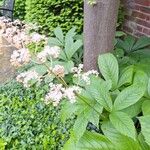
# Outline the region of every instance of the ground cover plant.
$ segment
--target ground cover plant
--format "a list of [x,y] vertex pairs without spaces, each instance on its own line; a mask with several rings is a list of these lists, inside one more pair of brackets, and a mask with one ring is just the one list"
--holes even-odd
[[[147,129],[149,126],[148,119],[149,115],[147,107],[149,103],[149,78],[147,74],[133,65],[126,67],[120,72],[118,63],[116,58],[110,53],[102,55],[98,58],[98,63],[102,76],[98,76],[98,72],[94,70],[91,70],[87,72],[82,72],[83,66],[81,63],[78,67],[74,67],[70,70],[65,66],[59,63],[63,57],[59,56],[68,56],[68,51],[63,47],[54,46],[49,43],[49,49],[47,48],[40,52],[34,60],[38,61],[38,65],[45,67],[45,72],[41,74],[34,68],[17,76],[17,81],[23,83],[24,86],[28,88],[36,84],[39,86],[45,79],[48,75],[50,78],[49,83],[49,90],[45,96],[44,101],[47,105],[52,104],[57,108],[60,104],[62,107],[61,114],[62,122],[75,115],[77,118],[72,129],[69,141],[65,144],[64,148],[65,150],[74,149],[89,149],[93,148],[102,149],[138,149],[149,148],[149,136]],[[67,55],[61,55],[64,51]],[[74,50],[70,53],[73,55]],[[69,80],[65,81],[69,76]],[[13,59],[17,62],[18,60]]]

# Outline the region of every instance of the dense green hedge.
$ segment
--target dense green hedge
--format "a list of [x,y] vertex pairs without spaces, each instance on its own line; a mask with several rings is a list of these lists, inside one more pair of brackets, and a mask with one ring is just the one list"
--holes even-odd
[[0,150],[3,150],[3,148],[6,150],[28,150],[32,149],[41,150],[60,150],[60,149],[67,139],[69,135],[69,130],[73,121],[68,120],[70,121],[64,125],[60,122],[60,112],[59,108],[55,108],[52,106],[47,106],[42,102],[41,97],[44,97],[47,87],[44,87],[45,89],[34,88],[29,90],[25,90],[21,85],[16,83],[17,82],[12,82],[5,86],[0,87]]
[[52,33],[54,28],[58,26],[60,26],[64,31],[68,31],[72,26],[77,26],[77,31],[80,32],[82,31],[83,25],[83,1],[81,0],[31,0],[26,0],[26,17],[25,17],[27,21],[37,22],[38,24],[42,26],[41,30],[40,31],[47,34]]
[[[15,17],[21,19],[26,19],[26,21],[39,23],[38,24],[41,26],[40,32],[46,34],[50,35],[52,34],[55,27],[60,26],[61,26],[64,31],[68,31],[72,26],[77,26],[77,30],[80,34],[83,30],[83,0],[23,0],[25,1],[20,0],[16,0],[15,9]],[[120,29],[124,19],[124,11],[122,5],[121,5],[119,10],[118,25],[118,29]]]
[[26,0],[15,0],[15,10],[14,17],[18,19],[24,20],[25,18],[25,13],[26,15],[25,8],[25,4]]

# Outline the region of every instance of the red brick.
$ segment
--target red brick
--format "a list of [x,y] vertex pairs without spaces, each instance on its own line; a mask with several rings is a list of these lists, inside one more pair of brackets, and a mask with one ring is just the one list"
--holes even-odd
[[145,13],[150,14],[150,7],[148,6],[136,5],[135,5],[134,9]]
[[150,6],[150,0],[134,0],[135,2],[135,3],[146,6]]
[[143,33],[148,34],[146,35],[150,35],[150,29],[146,28],[143,28]]
[[143,13],[139,11],[133,11],[132,14],[132,16],[138,18],[146,20],[150,20],[150,14]]
[[150,28],[150,21],[145,21],[140,19],[136,19],[136,21],[135,22],[140,25]]

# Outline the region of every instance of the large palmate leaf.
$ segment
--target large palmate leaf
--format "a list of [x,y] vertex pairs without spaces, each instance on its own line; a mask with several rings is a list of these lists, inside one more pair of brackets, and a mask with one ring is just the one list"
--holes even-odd
[[142,96],[144,95],[145,89],[144,87],[143,89],[143,86],[140,87],[136,85],[132,85],[132,86],[126,88],[119,94],[114,103],[114,109],[117,110],[121,110],[126,108],[134,104],[139,101]]
[[117,87],[118,79],[119,72],[117,59],[111,54],[109,53],[101,55],[100,55],[98,59],[98,62],[99,68],[102,74],[106,81],[107,80],[111,80],[112,82],[112,87],[113,89]]
[[111,86],[110,82],[107,82],[97,77],[98,78],[91,78],[91,82],[89,86],[86,86],[86,89],[98,103],[108,111],[111,111],[112,109],[112,102],[109,92],[109,88],[110,90]]
[[144,117],[146,115],[150,115],[150,100],[147,100],[143,102],[142,106],[142,110]]
[[134,46],[133,46],[132,50],[135,51],[141,49],[145,47],[150,46],[150,38],[148,37],[141,37],[141,39],[140,37]]
[[124,49],[124,50],[126,53],[130,53],[131,52],[134,45],[136,41],[134,37],[130,36],[127,36],[124,41],[123,41],[119,39],[117,45],[117,47]]
[[116,130],[122,134],[132,138],[133,139],[137,138],[136,137],[136,134],[134,124],[133,122],[128,115],[122,112],[115,112],[111,113],[109,117],[111,122],[116,129]]
[[125,84],[131,84],[133,79],[133,75],[134,67],[132,66],[128,66],[130,67],[125,68],[122,72],[119,79],[118,86],[119,87]]
[[148,116],[143,116],[138,118],[140,122],[141,126],[141,132],[143,135],[146,143],[150,146],[150,115],[146,115]]
[[110,121],[106,121],[105,123],[104,121],[101,127],[104,134],[115,146],[117,150],[141,150],[139,143],[131,138],[121,134],[114,128]]

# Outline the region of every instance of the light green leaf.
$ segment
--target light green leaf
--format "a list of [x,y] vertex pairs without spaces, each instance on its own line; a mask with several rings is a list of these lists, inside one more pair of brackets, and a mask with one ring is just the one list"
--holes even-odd
[[92,77],[91,82],[89,86],[86,86],[86,89],[98,103],[108,111],[111,111],[112,109],[112,100],[109,93],[109,88],[112,87],[108,85],[112,85],[107,82],[102,80],[103,79],[97,78],[93,78]]
[[150,115],[146,116],[143,116],[138,118],[140,122],[141,126],[141,132],[143,135],[146,143],[150,146]]
[[149,77],[148,84],[148,94],[150,97],[150,79]]
[[91,114],[83,112],[79,115],[78,116],[73,127],[73,132],[72,130],[71,137],[69,138],[73,138],[75,143],[77,144],[77,143],[83,135],[86,130],[87,125],[89,121],[88,118],[89,120],[89,115]]
[[60,47],[64,45],[56,38],[50,37],[49,36],[48,43],[48,44],[50,47],[55,46],[60,46]]
[[128,115],[122,112],[114,112],[112,113],[111,113],[109,117],[110,117],[110,120],[114,127],[115,127],[117,131],[126,136],[130,137],[135,140],[136,136],[136,134],[134,124],[133,122]]
[[137,116],[141,111],[141,105],[142,107],[143,100],[139,100],[139,101],[132,105],[122,110],[123,112],[127,114],[132,118]]
[[91,133],[93,132],[86,131],[82,138],[81,139],[77,146],[77,149],[75,150],[115,150],[115,146],[104,136],[100,134],[96,133]]
[[117,87],[118,79],[119,72],[117,59],[111,54],[109,53],[101,55],[100,55],[98,59],[98,62],[99,68],[102,74],[106,81],[107,80],[111,80],[112,82],[112,87],[113,89]]
[[147,100],[143,102],[142,106],[142,110],[144,117],[146,115],[150,115],[150,100]]
[[70,60],[77,50],[83,45],[82,40],[77,40],[76,42],[72,43],[71,47],[65,50],[66,52],[66,54],[69,60]]
[[54,29],[54,33],[57,38],[58,39],[59,39],[62,44],[64,40],[64,36],[61,28],[59,27],[58,27]]
[[68,101],[66,101],[62,104],[61,113],[61,120],[64,122],[68,119],[70,118],[74,115],[78,108],[76,104],[73,104]]
[[131,86],[126,88],[119,94],[114,103],[114,109],[117,110],[121,110],[126,108],[134,104],[139,101],[142,96],[144,95],[145,89],[145,88],[137,86],[138,85],[133,85]]
[[72,38],[73,38],[76,34],[75,30],[76,32],[76,27],[74,27],[70,29],[67,33],[65,39]]
[[146,143],[144,138],[142,134],[140,133],[138,137],[138,139],[142,149],[140,150],[149,150],[150,148],[150,146],[147,144]]
[[141,150],[139,143],[131,138],[121,134],[116,130],[110,122],[111,121],[106,121],[108,122],[103,122],[102,126],[101,127],[104,134],[115,146],[116,148],[116,150]]
[[35,71],[40,75],[44,75],[47,71],[47,67],[43,65],[36,65],[32,67],[28,70],[32,70]]
[[132,82],[133,77],[133,73],[134,69],[133,66],[128,66],[130,67],[125,68],[122,72],[120,76],[119,83],[118,82],[118,87],[120,87],[125,84],[131,84]]

